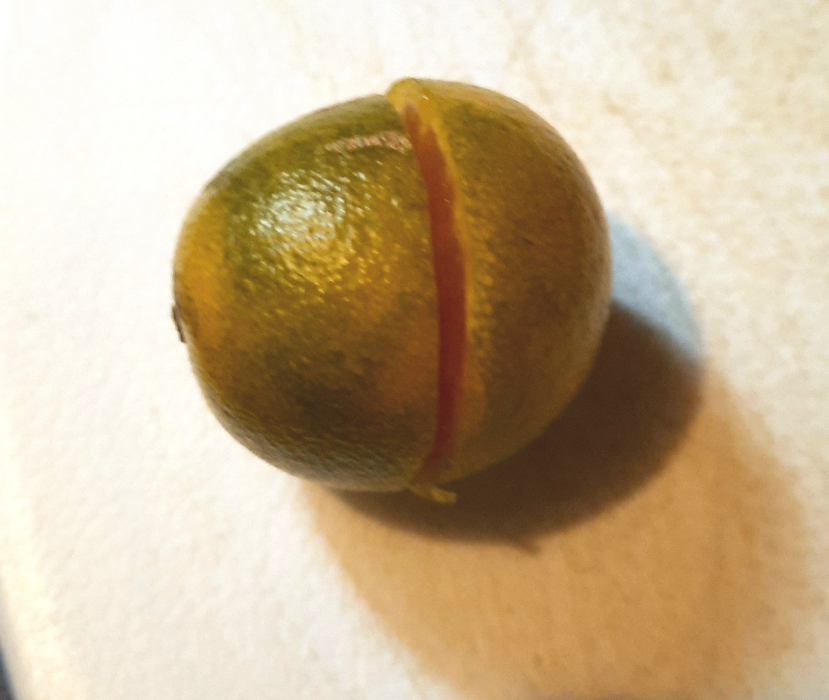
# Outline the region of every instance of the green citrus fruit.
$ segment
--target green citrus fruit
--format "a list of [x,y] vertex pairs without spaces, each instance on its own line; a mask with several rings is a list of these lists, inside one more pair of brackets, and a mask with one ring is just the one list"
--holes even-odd
[[226,166],[201,194],[184,223],[174,261],[174,314],[208,404],[226,428],[254,453],[289,472],[347,489],[394,490],[408,488],[441,500],[446,494],[434,486],[473,473],[510,455],[542,432],[574,396],[592,365],[607,315],[610,285],[610,258],[606,225],[598,197],[580,161],[556,131],[529,109],[497,93],[459,83],[406,79],[393,85],[387,96],[370,96],[313,113],[265,137]]

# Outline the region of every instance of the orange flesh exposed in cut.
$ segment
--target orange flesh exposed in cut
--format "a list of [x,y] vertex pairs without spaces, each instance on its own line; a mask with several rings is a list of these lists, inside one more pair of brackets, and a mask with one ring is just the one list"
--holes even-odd
[[427,191],[433,258],[437,291],[439,343],[437,424],[434,445],[414,479],[413,484],[434,484],[438,478],[441,460],[454,452],[457,445],[456,431],[461,407],[467,344],[464,258],[455,224],[454,212],[455,188],[447,170],[446,164],[433,129],[421,119],[415,106],[407,102],[401,112]]

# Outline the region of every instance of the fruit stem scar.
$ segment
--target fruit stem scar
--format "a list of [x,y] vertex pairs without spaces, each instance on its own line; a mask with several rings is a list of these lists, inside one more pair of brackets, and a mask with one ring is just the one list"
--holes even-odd
[[427,192],[433,259],[437,291],[439,344],[437,424],[433,447],[413,480],[414,485],[436,484],[443,459],[453,454],[457,446],[457,428],[461,409],[467,347],[466,320],[466,299],[464,257],[456,226],[454,207],[456,191],[434,131],[421,117],[413,104],[407,102],[401,112]]

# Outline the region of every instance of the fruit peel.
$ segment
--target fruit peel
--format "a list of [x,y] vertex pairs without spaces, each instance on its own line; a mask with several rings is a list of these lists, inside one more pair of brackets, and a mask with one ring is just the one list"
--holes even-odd
[[[438,502],[450,502],[453,494],[437,487],[502,460],[538,435],[562,411],[583,381],[594,359],[609,308],[610,254],[603,211],[584,167],[560,135],[531,110],[497,93],[460,83],[407,79],[392,86],[387,97],[372,96],[315,112],[265,137],[234,160],[205,188],[184,223],[174,261],[174,315],[208,404],[226,428],[257,455],[290,472],[342,488],[365,490],[409,490]],[[462,360],[451,372],[456,410],[442,414],[440,368],[448,354],[439,337],[441,310],[432,236],[433,209],[413,140],[400,114],[409,104],[433,136],[455,195],[451,204],[452,234],[462,255],[463,339],[450,342],[449,351],[463,346]]]

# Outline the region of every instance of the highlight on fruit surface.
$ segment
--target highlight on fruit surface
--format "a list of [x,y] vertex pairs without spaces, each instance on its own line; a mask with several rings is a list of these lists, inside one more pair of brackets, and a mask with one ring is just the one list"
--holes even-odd
[[343,489],[393,491],[406,488],[437,501],[452,501],[452,494],[438,487],[503,460],[539,435],[573,398],[592,365],[609,311],[610,255],[605,217],[593,186],[581,162],[557,132],[528,108],[495,92],[460,83],[405,78],[385,94],[361,98],[312,113],[268,135],[230,162],[205,188],[186,217],[174,258],[174,319],[209,407],[229,432],[257,455],[286,471]]

